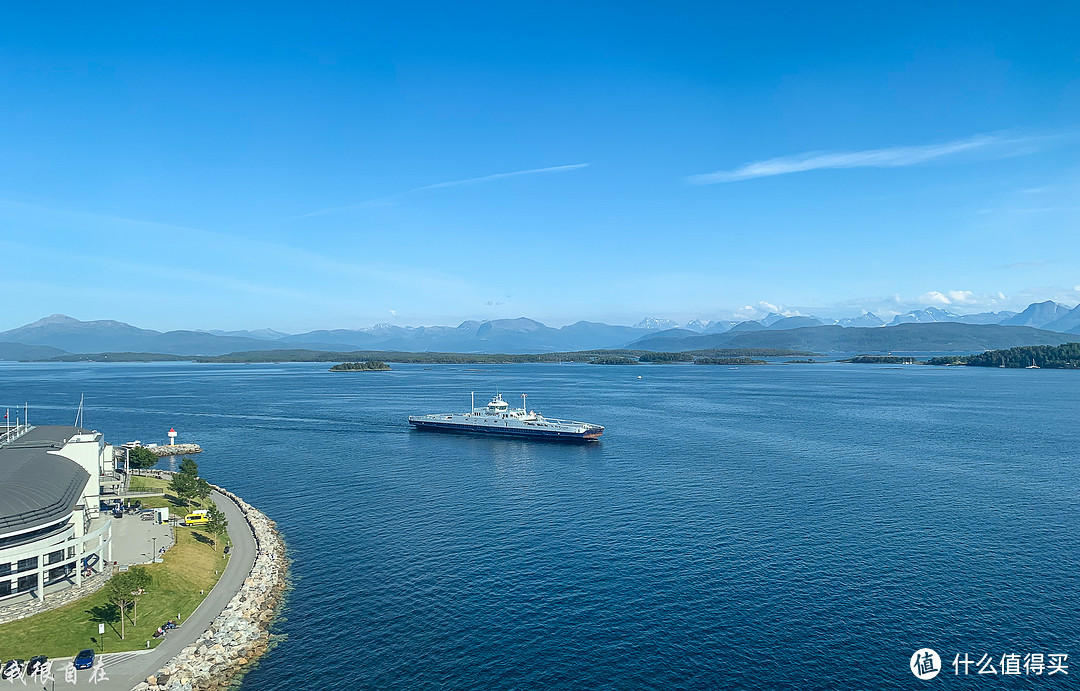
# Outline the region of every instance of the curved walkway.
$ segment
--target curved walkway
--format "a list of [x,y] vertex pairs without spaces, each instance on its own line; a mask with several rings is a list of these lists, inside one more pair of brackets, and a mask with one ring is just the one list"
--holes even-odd
[[[215,586],[195,611],[182,621],[181,626],[168,634],[165,641],[152,650],[145,652],[108,654],[104,656],[104,669],[109,680],[90,686],[105,691],[128,691],[154,673],[199,637],[226,606],[251,572],[256,554],[256,543],[250,527],[238,506],[226,496],[214,491],[212,495],[216,504],[225,514],[228,521],[228,533],[232,543],[231,555],[224,573]],[[53,676],[63,680],[63,665],[59,661],[53,668]],[[79,684],[84,684],[89,672],[80,672]]]

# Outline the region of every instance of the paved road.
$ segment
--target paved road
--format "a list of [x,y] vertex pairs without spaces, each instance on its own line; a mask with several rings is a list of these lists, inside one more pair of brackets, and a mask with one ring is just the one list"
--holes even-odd
[[196,640],[233,597],[249,574],[255,558],[255,541],[250,529],[239,508],[230,499],[214,491],[213,497],[217,505],[225,514],[229,524],[228,531],[232,544],[232,555],[225,571],[218,583],[193,614],[188,615],[179,628],[169,633],[165,641],[153,650],[138,654],[126,653],[108,654],[104,655],[104,667],[108,680],[97,684],[88,683],[89,671],[80,672],[76,686],[64,682],[63,670],[67,662],[59,659],[54,663],[53,672],[58,688],[86,688],[107,691],[127,691],[159,669],[186,646]]

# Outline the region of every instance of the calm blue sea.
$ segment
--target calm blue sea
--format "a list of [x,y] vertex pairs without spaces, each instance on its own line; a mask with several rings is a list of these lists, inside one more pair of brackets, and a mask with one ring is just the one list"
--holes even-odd
[[[450,367],[398,366],[391,373],[328,373],[325,365],[51,364],[0,364],[0,406],[30,402],[31,422],[72,423],[81,393],[86,397],[85,422],[118,444],[132,439],[163,442],[170,426],[207,450],[197,458],[204,476],[241,494],[278,522],[292,552],[295,587],[276,632],[285,638],[246,679],[244,689],[609,689],[1000,688],[1033,685],[1025,677],[953,676],[952,657],[1036,653],[1064,653],[1080,665],[1080,379],[1075,372],[821,364],[756,367],[535,365]],[[581,447],[410,431],[407,414],[464,410],[474,389],[480,399],[500,390],[512,403],[522,391],[543,414],[601,423],[608,428],[602,442]],[[910,655],[922,646],[938,650],[947,669],[935,681],[918,681],[908,669]],[[1041,677],[1041,688],[1067,688],[1080,674],[1076,666],[1067,677]]]

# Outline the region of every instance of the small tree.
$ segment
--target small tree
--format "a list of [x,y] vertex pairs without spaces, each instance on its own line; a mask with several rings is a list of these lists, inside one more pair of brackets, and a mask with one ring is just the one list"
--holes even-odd
[[183,503],[195,499],[205,499],[210,496],[212,488],[205,479],[198,477],[198,464],[190,458],[183,458],[178,471],[173,474],[169,487]]
[[198,477],[198,465],[192,458],[184,457],[181,462],[179,468],[179,473],[193,477]]
[[182,473],[174,473],[170,481],[169,488],[177,497],[181,503],[186,503],[188,499],[194,497],[198,480],[196,477]]
[[105,592],[108,600],[119,609],[120,615],[121,631],[120,635],[121,639],[125,639],[125,610],[131,606],[133,610],[133,624],[137,624],[137,603],[138,599],[152,583],[152,576],[144,567],[133,567],[127,571],[119,573],[111,577],[106,586]]
[[159,461],[159,457],[150,449],[146,447],[139,446],[129,450],[127,454],[127,463],[128,469],[146,469],[152,467]]
[[121,639],[125,639],[124,611],[131,601],[131,597],[130,590],[125,582],[126,572],[122,572],[111,577],[106,586],[106,595],[108,600],[119,609],[120,616],[121,630],[120,635]]
[[213,490],[210,485],[204,478],[196,478],[191,490],[191,496],[200,500],[208,498]]
[[223,512],[212,502],[207,512],[208,522],[206,528],[212,534],[219,540],[227,534],[228,522]]
[[[143,567],[134,566],[130,568],[127,574],[126,584],[131,587],[131,599],[133,607],[133,624],[137,625],[137,604],[139,599],[151,585],[153,580],[151,574]],[[155,559],[157,555],[153,555]]]

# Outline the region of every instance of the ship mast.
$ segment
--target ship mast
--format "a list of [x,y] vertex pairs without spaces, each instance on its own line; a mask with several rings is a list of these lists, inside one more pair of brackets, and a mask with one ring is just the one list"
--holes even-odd
[[522,410],[524,414],[527,414],[527,409],[526,400],[527,394],[522,394],[523,403],[523,407]]

